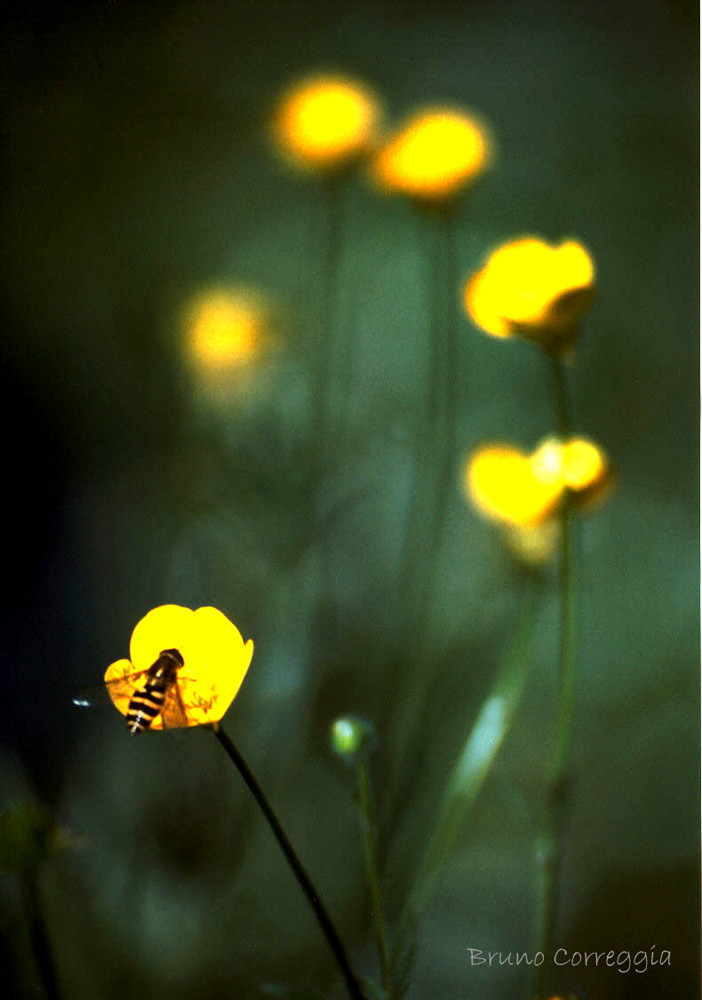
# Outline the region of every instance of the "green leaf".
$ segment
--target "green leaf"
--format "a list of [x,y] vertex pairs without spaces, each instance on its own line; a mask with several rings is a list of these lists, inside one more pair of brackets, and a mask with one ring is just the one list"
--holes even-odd
[[533,585],[527,584],[517,635],[495,677],[490,691],[485,699],[456,759],[445,786],[438,818],[418,868],[400,923],[400,931],[407,931],[410,919],[417,919],[426,906],[442,866],[450,854],[510,728],[522,696],[530,664],[530,643],[537,590]]

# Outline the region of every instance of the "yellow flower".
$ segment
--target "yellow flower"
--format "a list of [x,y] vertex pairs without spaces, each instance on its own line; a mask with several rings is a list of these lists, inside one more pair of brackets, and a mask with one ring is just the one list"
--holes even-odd
[[466,485],[468,497],[479,512],[489,519],[520,527],[537,525],[553,515],[558,508],[561,491],[560,483],[537,477],[529,456],[517,448],[507,444],[491,443],[476,450],[470,458],[466,470]]
[[257,355],[268,333],[271,309],[261,294],[252,288],[220,285],[206,289],[194,297],[185,309],[186,352],[191,366],[200,373],[222,373],[231,372],[242,367]]
[[521,336],[539,343],[548,349],[569,344],[575,335],[577,322],[593,301],[595,290],[594,263],[585,248],[575,241],[567,241],[558,246],[552,246],[537,238],[525,237],[503,245],[492,252],[483,268],[468,280],[464,293],[465,308],[472,320],[487,333],[497,337]]
[[272,125],[274,139],[279,149],[295,166],[314,171],[333,172],[349,166],[370,151],[376,140],[380,115],[379,102],[366,86],[342,76],[315,76],[293,86],[283,96],[275,113]]
[[372,175],[378,186],[389,193],[399,193],[423,204],[439,204],[453,200],[485,171],[491,158],[491,142],[486,128],[474,118],[458,111],[436,108],[417,113],[391,138],[377,156],[372,168]]
[[534,565],[547,562],[555,552],[559,531],[558,515],[564,491],[568,490],[571,504],[578,510],[584,510],[603,498],[611,483],[611,470],[605,454],[592,442],[582,438],[573,438],[563,445],[557,438],[546,438],[530,455],[509,444],[492,443],[482,446],[471,455],[466,465],[465,476],[466,495],[478,512],[499,526],[506,545],[519,561]]
[[215,608],[205,607],[194,610],[175,605],[164,605],[154,609],[138,622],[132,634],[130,646],[130,659],[121,659],[110,665],[105,674],[105,682],[112,701],[123,715],[130,715],[130,705],[136,694],[137,700],[150,676],[148,671],[166,651],[183,661],[168,684],[161,704],[152,721],[130,731],[139,732],[143,728],[157,729],[194,726],[220,721],[237,693],[246,674],[253,655],[253,641],[244,642],[236,626]]
[[605,496],[612,482],[611,468],[606,456],[596,444],[584,438],[572,438],[563,445],[558,438],[550,437],[541,442],[530,459],[535,476],[542,481],[558,484],[561,490],[565,488],[569,490],[572,504],[580,509],[587,508]]

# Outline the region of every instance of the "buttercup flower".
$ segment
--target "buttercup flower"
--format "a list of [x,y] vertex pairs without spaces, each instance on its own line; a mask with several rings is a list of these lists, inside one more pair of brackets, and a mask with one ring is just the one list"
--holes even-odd
[[593,302],[595,291],[595,272],[592,260],[585,248],[577,242],[567,241],[555,247],[535,237],[524,237],[503,245],[492,252],[483,268],[469,279],[464,290],[465,308],[471,319],[488,334],[498,337],[521,336],[539,343],[549,350],[569,345],[575,335],[578,321]]
[[561,492],[561,484],[557,480],[537,477],[529,456],[510,444],[491,443],[483,446],[475,451],[468,461],[466,469],[466,486],[468,497],[479,512],[489,519],[515,526],[535,526],[547,519],[557,511]]
[[530,459],[534,473],[541,481],[557,483],[570,491],[572,500],[579,509],[586,508],[603,498],[610,486],[612,479],[611,468],[606,457],[596,444],[584,438],[572,438],[564,444],[558,438],[552,437],[541,442]]
[[486,128],[474,118],[456,110],[436,108],[415,114],[378,153],[372,168],[372,176],[379,187],[389,193],[401,194],[421,203],[435,205],[452,201],[485,171],[491,159],[491,142]]
[[564,444],[556,438],[546,438],[530,455],[509,444],[493,443],[482,446],[470,456],[465,468],[465,487],[467,498],[480,514],[499,526],[506,545],[520,561],[535,564],[546,562],[554,553],[558,538],[559,523],[558,515],[564,490],[568,490],[570,501],[575,509],[584,510],[603,497],[611,483],[611,470],[605,455],[594,443],[582,438],[573,438]]
[[296,166],[313,171],[334,172],[350,165],[369,152],[376,140],[380,115],[380,105],[369,89],[356,81],[340,76],[316,76],[296,84],[285,93],[275,113],[272,125],[274,139],[281,152]]
[[271,308],[261,293],[249,287],[218,285],[204,290],[195,296],[186,307],[184,319],[187,357],[192,367],[201,373],[223,373],[239,369],[257,355],[269,331]]
[[196,726],[219,721],[224,715],[239,689],[252,659],[253,640],[244,641],[236,626],[215,608],[205,607],[194,610],[176,605],[164,605],[151,610],[135,627],[130,641],[130,659],[121,659],[110,665],[105,674],[105,682],[112,701],[121,713],[127,717],[133,697],[142,692],[149,678],[148,671],[165,652],[176,669],[165,690],[163,700],[159,706],[149,697],[146,712],[148,716],[152,707],[158,709],[153,719],[140,728],[132,729],[137,732],[148,726],[152,729]]

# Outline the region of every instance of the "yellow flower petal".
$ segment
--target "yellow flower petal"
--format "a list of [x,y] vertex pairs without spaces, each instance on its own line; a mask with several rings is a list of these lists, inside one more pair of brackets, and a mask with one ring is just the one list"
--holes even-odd
[[512,333],[511,325],[495,310],[495,299],[494,290],[486,273],[483,271],[473,276],[468,282],[465,289],[464,299],[467,312],[476,324],[488,333],[496,337],[509,337]]
[[178,649],[185,660],[186,651],[190,651],[190,639],[194,613],[191,609],[176,605],[163,605],[152,610],[139,621],[133,631],[130,643],[130,656],[134,671],[147,670],[156,660],[162,651],[173,648]]
[[511,445],[491,444],[478,449],[470,458],[466,472],[466,482],[469,498],[476,508],[489,519],[518,526],[535,525],[550,517],[557,508],[561,489],[560,484],[545,482],[535,476],[529,457]]
[[564,446],[564,474],[566,483],[569,488],[576,491],[580,491],[588,489],[608,475],[608,464],[604,455],[596,445],[590,441],[583,439],[572,439]]
[[611,470],[607,458],[602,450],[593,442],[583,438],[571,438],[564,446],[558,438],[546,438],[539,444],[530,459],[534,475],[542,482],[557,485],[562,489],[566,487],[571,491],[571,500],[576,507],[586,507],[594,501],[603,497],[611,483]]
[[206,374],[237,371],[259,354],[269,332],[272,307],[256,289],[241,286],[222,286],[207,288],[193,298],[184,310],[185,348],[188,360],[195,373]]
[[107,668],[104,679],[110,697],[115,706],[125,717],[135,689],[134,683],[119,683],[125,679],[135,674],[135,667],[129,659],[123,658],[113,663]]
[[414,115],[381,150],[372,166],[372,175],[377,184],[387,192],[401,194],[420,201],[436,202],[453,198],[485,171],[491,158],[491,142],[486,128],[474,118],[463,113],[448,109],[430,109]]
[[341,76],[316,76],[298,83],[284,94],[273,120],[274,138],[281,152],[297,166],[306,169],[328,171],[343,167],[369,151],[376,139],[380,114],[379,105],[374,95],[362,84]]
[[179,674],[180,688],[186,708],[193,724],[218,721],[225,713],[240,688],[253,656],[253,640],[245,642],[236,626],[219,611],[211,607],[203,607],[194,612],[188,650],[183,653],[185,663]]

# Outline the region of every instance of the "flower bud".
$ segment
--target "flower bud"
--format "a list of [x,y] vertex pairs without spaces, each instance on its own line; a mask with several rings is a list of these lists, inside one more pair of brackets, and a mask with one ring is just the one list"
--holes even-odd
[[348,715],[337,718],[332,724],[330,730],[332,749],[337,755],[346,760],[352,762],[356,760],[367,752],[374,738],[373,728],[369,722],[357,716]]

